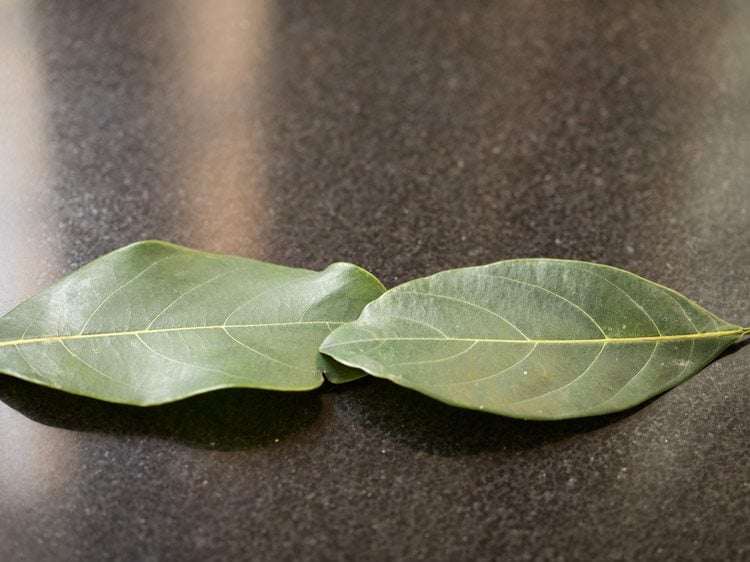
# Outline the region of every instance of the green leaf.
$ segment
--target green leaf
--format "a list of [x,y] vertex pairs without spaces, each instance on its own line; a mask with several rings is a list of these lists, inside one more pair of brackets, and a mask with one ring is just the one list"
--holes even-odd
[[748,331],[721,319],[673,291],[625,271],[611,267],[574,261],[530,259],[508,261],[477,267],[447,271],[398,286],[367,306],[357,321],[339,327],[323,343],[320,350],[343,363],[416,390],[450,404],[524,419],[559,419],[597,415],[627,409],[685,381]]
[[238,257],[209,254],[161,242],[147,241],[128,246],[95,260],[0,318],[0,372],[80,395],[134,405],[159,404],[224,387],[250,387],[281,390],[308,390],[322,385],[324,371],[337,382],[352,378],[352,371],[320,355],[317,348],[334,327],[357,317],[364,305],[383,293],[382,285],[369,273],[351,264],[337,263],[319,272],[284,267]]

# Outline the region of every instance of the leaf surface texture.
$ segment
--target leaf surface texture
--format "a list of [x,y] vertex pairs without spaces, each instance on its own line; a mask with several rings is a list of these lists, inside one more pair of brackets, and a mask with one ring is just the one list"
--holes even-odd
[[743,329],[721,319],[676,292],[625,271],[608,266],[565,260],[525,259],[443,272],[397,286],[367,306],[358,321],[338,327],[324,342],[320,350],[343,363],[416,390],[450,404],[524,419],[560,419],[604,414],[630,408],[686,380],[743,335]]
[[317,348],[332,329],[357,317],[365,305],[383,292],[382,285],[368,273],[352,264],[336,263],[321,272],[290,268],[243,258],[205,253],[154,240],[128,246],[99,258],[24,303],[0,319],[0,371],[33,382],[102,400],[138,405],[161,404],[223,387],[250,387],[284,390],[309,390],[323,383],[323,372],[339,383],[355,377],[352,370],[321,355]]

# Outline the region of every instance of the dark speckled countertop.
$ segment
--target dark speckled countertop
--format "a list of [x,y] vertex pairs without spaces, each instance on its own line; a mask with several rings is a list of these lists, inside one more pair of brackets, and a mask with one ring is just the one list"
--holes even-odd
[[[524,256],[570,257],[621,266],[674,288],[733,322],[750,324],[750,5],[746,2],[357,2],[335,1],[53,2],[5,0],[0,12],[0,314],[82,264],[127,243],[149,237],[301,267],[320,268],[338,259],[368,267],[389,286],[446,268]],[[750,560],[750,348],[735,348],[690,381],[633,411],[608,417],[557,423],[528,423],[452,408],[378,379],[301,394],[225,390],[152,410],[109,405],[0,377],[0,561],[161,560]]]

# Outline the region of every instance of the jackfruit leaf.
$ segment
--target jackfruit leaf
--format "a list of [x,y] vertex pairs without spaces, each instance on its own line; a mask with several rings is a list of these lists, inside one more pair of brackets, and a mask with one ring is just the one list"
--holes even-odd
[[545,259],[523,259],[443,272],[397,286],[367,306],[358,320],[335,329],[322,344],[321,351],[340,362],[416,390],[449,404],[524,419],[560,419],[598,415],[628,409],[685,381],[750,330],[726,322],[676,292],[625,271],[612,267],[582,262]]
[[139,242],[98,258],[0,318],[0,372],[82,396],[131,405],[155,405],[220,388],[239,387],[302,391],[321,386],[324,372],[332,381],[343,382],[359,374],[320,355],[317,348],[333,328],[356,318],[365,305],[385,290],[372,275],[352,264],[336,263],[321,272],[290,268],[239,257],[211,254],[156,241]]

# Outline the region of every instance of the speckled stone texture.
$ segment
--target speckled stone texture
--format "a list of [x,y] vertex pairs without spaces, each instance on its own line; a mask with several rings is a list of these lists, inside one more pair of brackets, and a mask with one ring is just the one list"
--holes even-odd
[[[750,5],[746,2],[338,1],[44,2],[6,0],[0,11],[0,314],[83,263],[129,242],[149,237],[301,267],[320,268],[335,260],[350,260],[371,270],[389,286],[439,270],[526,255],[584,259],[620,266],[677,289],[732,322],[750,325]],[[634,411],[607,417],[558,423],[527,423],[451,408],[378,379],[302,394],[227,390],[154,409],[128,408],[74,397],[0,376],[0,561],[71,560],[750,560],[750,349],[738,345],[692,380]]]

